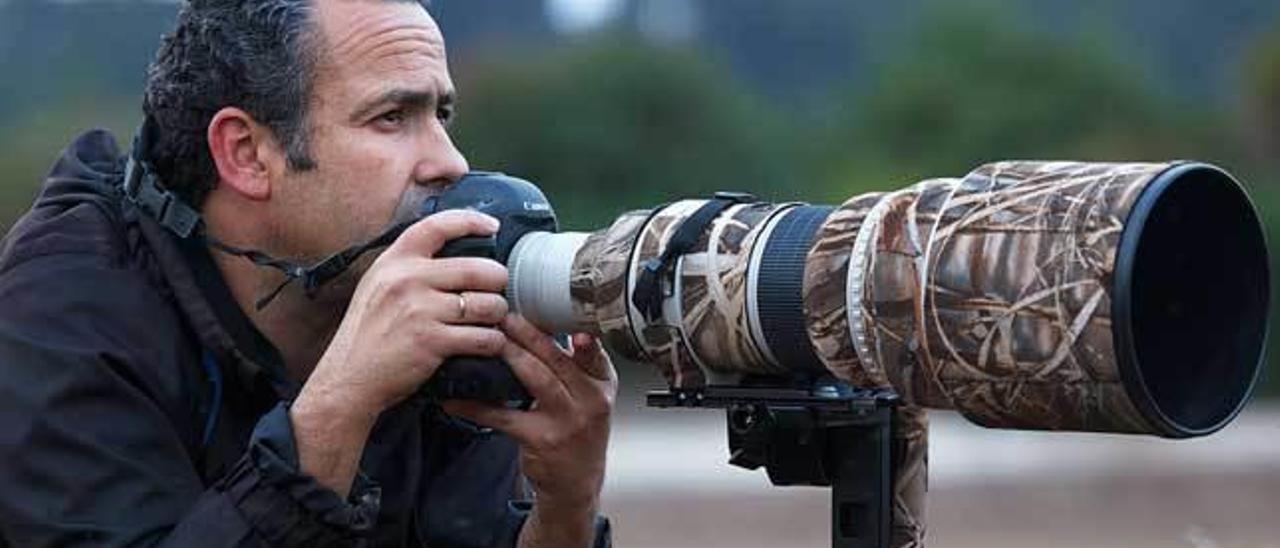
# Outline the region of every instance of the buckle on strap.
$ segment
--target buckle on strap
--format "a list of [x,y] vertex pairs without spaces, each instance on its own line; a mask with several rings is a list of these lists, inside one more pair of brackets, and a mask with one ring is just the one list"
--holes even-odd
[[183,238],[189,237],[200,223],[200,214],[171,192],[160,187],[154,174],[149,167],[130,157],[126,164],[123,188],[125,195],[145,213],[153,218],[162,226]]

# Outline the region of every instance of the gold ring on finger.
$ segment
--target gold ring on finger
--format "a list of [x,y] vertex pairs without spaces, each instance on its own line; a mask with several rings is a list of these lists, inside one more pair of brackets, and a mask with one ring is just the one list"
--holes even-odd
[[458,304],[459,316],[460,320],[465,321],[467,313],[467,301],[464,294],[460,293],[456,296],[458,296]]

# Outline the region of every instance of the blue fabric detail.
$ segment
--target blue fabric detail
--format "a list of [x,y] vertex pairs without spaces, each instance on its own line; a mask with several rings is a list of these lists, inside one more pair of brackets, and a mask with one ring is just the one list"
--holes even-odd
[[[325,529],[356,537],[370,534],[377,521],[381,506],[381,487],[361,472],[356,473],[348,499],[344,501],[336,492],[319,484],[312,477],[302,473],[287,402],[281,402],[261,418],[255,427],[250,440],[249,459],[260,481],[252,486],[244,497],[254,498],[256,502],[245,503],[243,498],[239,506],[243,511],[247,504],[259,509],[261,515],[279,514],[281,496],[288,498],[298,505],[305,515],[304,519],[326,525]],[[296,535],[304,538],[315,533],[310,528],[298,528],[281,521],[278,534],[282,536]],[[276,542],[269,546],[303,546],[298,543]]]
[[202,439],[202,446],[207,447],[211,444],[220,411],[222,399],[222,375],[217,363],[212,354],[206,351],[202,361],[205,371],[212,385],[213,391],[212,399],[207,417]]

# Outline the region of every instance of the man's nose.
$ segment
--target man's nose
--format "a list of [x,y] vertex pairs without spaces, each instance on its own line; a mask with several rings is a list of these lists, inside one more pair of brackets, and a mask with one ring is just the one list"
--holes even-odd
[[423,185],[448,185],[457,181],[470,171],[469,165],[466,159],[456,146],[442,124],[437,123],[430,133],[426,138],[422,148],[422,156],[417,165],[414,180]]

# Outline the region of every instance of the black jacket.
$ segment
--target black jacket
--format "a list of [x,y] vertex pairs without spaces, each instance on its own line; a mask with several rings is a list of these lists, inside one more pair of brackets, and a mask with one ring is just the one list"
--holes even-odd
[[[33,208],[9,232],[0,255],[0,546],[137,545],[184,546],[307,546],[345,545],[461,547],[512,546],[528,510],[514,442],[502,435],[477,433],[449,419],[425,400],[413,399],[382,415],[370,438],[352,494],[346,501],[299,472],[287,407],[299,387],[285,379],[279,355],[236,306],[203,245],[173,236],[120,197],[121,159],[113,137],[99,130],[82,135],[58,160]],[[607,543],[607,522],[599,520],[600,544]]]

